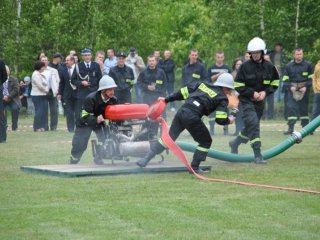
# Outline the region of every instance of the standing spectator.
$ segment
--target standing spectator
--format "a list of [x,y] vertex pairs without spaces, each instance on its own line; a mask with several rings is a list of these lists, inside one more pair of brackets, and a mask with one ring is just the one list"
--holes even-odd
[[320,115],[320,62],[319,60],[315,67],[314,73],[312,77],[312,83],[314,94],[313,110],[312,119],[314,119],[318,116]]
[[72,56],[78,55],[77,54],[76,50],[72,49],[69,51],[69,55]]
[[279,76],[276,69],[272,63],[264,60],[263,56],[266,50],[266,46],[264,41],[261,38],[255,37],[248,44],[248,50],[251,54],[251,59],[245,62],[241,65],[236,77],[234,85],[239,94],[239,98],[243,109],[243,115],[244,127],[239,135],[234,140],[229,142],[231,148],[231,152],[237,154],[239,145],[242,143],[247,143],[249,140],[254,153],[255,163],[260,164],[266,163],[262,156],[261,151],[260,128],[260,120],[262,116],[264,105],[264,101],[265,97],[277,89],[279,82]]
[[10,70],[8,66],[6,66],[6,69],[8,78],[4,84],[3,85],[3,95],[4,109],[9,108],[11,112],[12,124],[12,131],[16,131],[18,127],[18,121],[21,104],[19,93],[19,88],[20,88],[19,84],[18,79],[14,78],[15,77],[10,76]]
[[103,74],[106,75],[104,74],[109,74],[110,69],[115,66],[117,65],[117,58],[115,56],[115,50],[112,48],[108,48],[107,51],[107,57],[104,62],[104,69]]
[[[215,64],[211,66],[208,70],[208,81],[213,84],[222,73],[231,73],[231,68],[224,63],[225,56],[223,51],[217,51],[215,54]],[[212,112],[209,116],[210,133],[213,137],[214,133],[214,130],[216,114],[215,112]],[[228,125],[224,125],[223,127],[223,131],[225,136],[229,134],[228,131]]]
[[[266,120],[264,119],[270,120],[274,118],[274,93],[272,93],[267,96],[266,95],[264,110],[262,118],[262,119]],[[270,62],[271,60],[270,56],[267,52],[265,55],[264,53],[264,60]],[[275,90],[278,91],[278,90],[279,89]]]
[[302,127],[306,126],[309,122],[308,106],[309,104],[309,95],[312,82],[311,78],[313,71],[311,64],[303,59],[303,49],[297,47],[294,51],[293,56],[294,60],[285,66],[283,77],[283,81],[284,87],[288,93],[288,115],[287,119],[288,123],[288,130],[284,133],[285,135],[292,134],[294,130],[294,126],[299,117],[300,118]]
[[155,57],[158,64],[159,62],[162,58],[161,57],[161,53],[159,49],[155,49],[153,53],[153,54]]
[[24,79],[24,90],[23,94],[26,98],[27,102],[27,114],[32,115],[34,112],[34,107],[30,93],[31,93],[31,80],[29,76],[25,76]]
[[31,94],[33,103],[35,108],[35,112],[33,126],[34,131],[39,132],[44,132],[47,126],[48,104],[48,100],[47,95],[49,91],[48,84],[48,83],[43,73],[46,67],[45,63],[41,61],[37,61],[35,64],[34,71],[32,75],[32,87]]
[[[46,57],[42,57],[40,61],[44,62],[46,67],[43,73],[47,81],[47,83],[49,90],[47,97],[49,106],[50,118],[50,130],[53,131],[57,130],[58,120],[58,105],[57,96],[59,88],[59,84],[60,80],[58,70],[49,66],[48,58]],[[49,130],[48,117],[48,113],[47,113],[45,118],[47,123],[47,125],[45,129],[47,131]]]
[[[142,90],[143,94],[143,103],[151,105],[160,97],[164,97],[166,94],[166,89],[167,79],[165,73],[162,69],[157,66],[156,58],[152,55],[148,57],[148,67],[140,73],[137,83]],[[152,121],[146,123],[150,125],[150,137],[156,137],[158,130],[159,123],[155,122],[150,122]]]
[[[103,133],[107,132],[104,116],[105,116],[105,108],[109,105],[116,104],[117,100],[114,96],[114,90],[117,86],[112,78],[106,75],[101,78],[101,80],[99,83],[99,87],[96,91],[89,94],[86,98],[83,105],[83,109],[81,117],[78,121],[72,141],[72,147],[70,160],[70,164],[77,164],[80,160],[86,148],[92,132],[93,131],[95,132],[99,141],[102,142],[104,141],[106,137]],[[103,164],[103,160],[95,156],[94,161],[97,164]]]
[[246,61],[250,60],[251,55],[250,54],[248,51],[246,51],[244,57],[244,61]]
[[126,54],[122,51],[120,51],[117,55],[117,66],[111,68],[109,72],[109,76],[114,79],[115,83],[116,83],[117,87],[115,90],[115,95],[119,104],[127,103],[131,103],[132,102],[131,95],[131,91],[134,81],[134,75],[133,71],[130,67],[125,65]]
[[95,62],[99,64],[101,72],[103,73],[104,71],[104,66],[105,54],[104,52],[100,50],[101,51],[97,51],[95,57]]
[[143,71],[145,68],[145,64],[143,60],[137,53],[135,48],[131,46],[130,51],[128,56],[126,59],[126,64],[133,69],[134,77],[134,85],[136,97],[136,101],[137,103],[141,103],[142,102],[141,91],[137,83],[137,80],[142,70]]
[[6,116],[5,118],[4,111],[4,106],[3,101],[1,101],[2,98],[3,100],[3,84],[7,79],[8,78],[5,66],[5,63],[0,59],[0,143],[5,143],[7,138],[7,132],[6,134],[7,127]]
[[[171,57],[171,53],[169,50],[165,50],[163,55],[163,59],[160,59],[157,66],[162,69],[163,69],[166,75],[167,79],[167,91],[170,96],[174,91],[175,73],[175,63],[173,59]],[[175,102],[173,101],[171,102],[170,103],[170,109],[171,111],[175,111]]]
[[189,62],[183,66],[182,71],[182,78],[181,87],[189,86],[187,87],[189,87],[198,83],[199,82],[205,82],[207,79],[207,72],[206,68],[203,64],[198,61],[198,51],[195,49],[191,49],[189,53]]
[[[239,135],[240,132],[244,126],[243,120],[242,117],[243,110],[241,102],[239,102],[239,104],[238,108],[239,112],[238,111],[237,116],[235,120],[235,133],[232,135],[235,136]],[[235,79],[238,72],[243,62],[242,58],[237,58],[233,61],[232,70],[233,70],[232,73],[233,78]]]
[[96,62],[92,62],[92,50],[85,47],[81,52],[83,58],[83,62],[78,63],[75,67],[76,69],[77,75],[72,75],[71,83],[77,87],[77,93],[76,116],[76,120],[81,117],[82,105],[87,95],[90,93],[97,91],[101,77],[102,77],[102,73],[99,66]]
[[77,78],[77,74],[75,70],[75,63],[74,56],[70,55],[65,58],[66,65],[59,69],[59,74],[60,78],[58,99],[62,99],[65,105],[65,113],[67,125],[67,128],[69,132],[74,132],[75,126],[76,112],[77,90],[76,86],[71,83],[72,76],[73,77]]
[[52,58],[52,62],[49,63],[48,66],[57,70],[59,69],[59,68],[62,64],[62,55],[60,53],[57,53],[53,54]]
[[37,60],[41,60],[41,58],[46,56],[47,55],[43,52],[40,52],[37,58]]

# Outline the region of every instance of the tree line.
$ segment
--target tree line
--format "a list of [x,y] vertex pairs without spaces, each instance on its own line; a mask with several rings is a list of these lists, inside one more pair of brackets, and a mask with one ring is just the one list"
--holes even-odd
[[279,42],[283,44],[289,57],[294,47],[302,47],[305,52],[305,58],[314,64],[320,57],[320,5],[317,1],[305,0],[286,0],[282,1],[272,0],[186,0],[182,1],[166,0],[138,0],[134,1],[122,0],[48,0],[44,1],[24,0],[2,0],[0,7],[0,39],[0,56],[11,67],[16,76],[23,76],[32,72],[34,62],[41,51],[45,52],[49,57],[56,52],[60,52],[65,55],[71,49],[75,49],[79,52],[83,47],[91,47],[94,51],[105,50],[109,47],[126,51],[131,47],[135,47],[144,59],[155,49],[170,49],[178,66],[182,65],[185,61],[191,48],[198,48],[201,59],[208,65],[212,65],[214,52],[218,50],[224,50],[226,57],[226,62],[230,64],[235,57],[244,54],[248,41],[255,36],[259,36],[265,40],[269,49]]

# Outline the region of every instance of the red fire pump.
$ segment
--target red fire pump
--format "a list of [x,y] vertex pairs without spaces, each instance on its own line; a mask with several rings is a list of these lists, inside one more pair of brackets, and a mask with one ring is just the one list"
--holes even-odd
[[108,105],[105,110],[105,117],[108,121],[104,133],[105,138],[104,142],[97,142],[97,140],[92,140],[92,147],[93,157],[98,157],[102,159],[117,160],[130,160],[129,157],[143,157],[150,151],[150,141],[155,140],[149,135],[147,114],[149,111],[149,106],[146,104],[120,104],[118,105]]

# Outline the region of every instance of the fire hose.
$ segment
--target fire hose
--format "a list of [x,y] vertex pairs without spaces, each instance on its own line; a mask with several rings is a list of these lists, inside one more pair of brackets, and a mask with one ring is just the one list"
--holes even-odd
[[[159,100],[151,106],[147,114],[148,117],[159,122],[162,127],[162,133],[161,137],[164,142],[168,148],[188,169],[195,176],[200,179],[207,181],[219,182],[236,184],[241,185],[252,187],[258,187],[290,191],[309,193],[320,194],[319,191],[297,188],[293,188],[277,186],[262,184],[258,184],[239,181],[222,179],[214,178],[209,178],[199,174],[194,171],[187,160],[185,155],[180,148],[187,151],[194,152],[196,148],[194,144],[179,142],[179,146],[172,140],[169,134],[168,127],[164,119],[160,116],[166,105],[163,100]],[[309,133],[314,131],[320,124],[320,116],[319,116],[311,122],[304,128],[300,132],[296,133],[288,138],[285,142],[271,149],[263,154],[266,159],[274,156],[284,151],[296,143],[301,142],[303,137],[307,136]],[[230,154],[223,152],[215,151],[210,149],[208,153],[208,157],[214,157],[221,160],[227,160],[231,155],[233,162],[240,162],[246,160],[252,161],[253,157],[249,156],[239,157],[241,155]]]

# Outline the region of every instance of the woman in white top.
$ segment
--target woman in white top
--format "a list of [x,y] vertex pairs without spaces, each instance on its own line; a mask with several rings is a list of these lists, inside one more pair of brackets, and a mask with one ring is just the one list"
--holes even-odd
[[42,73],[44,71],[45,67],[45,63],[38,60],[35,64],[34,71],[32,75],[32,88],[31,92],[32,100],[34,105],[35,111],[33,126],[34,131],[38,132],[42,132],[45,131],[46,126],[46,122],[45,120],[48,113],[48,104],[47,95],[49,91],[46,78],[45,77]]

